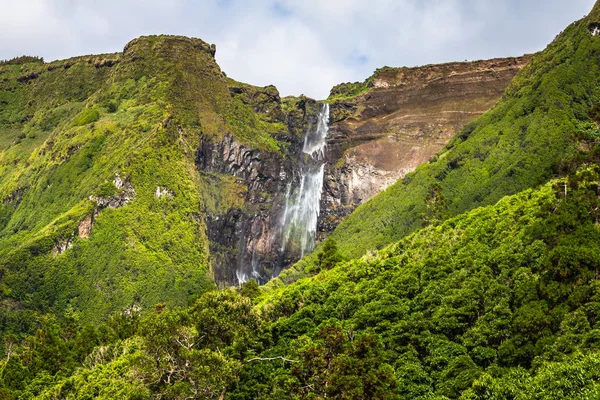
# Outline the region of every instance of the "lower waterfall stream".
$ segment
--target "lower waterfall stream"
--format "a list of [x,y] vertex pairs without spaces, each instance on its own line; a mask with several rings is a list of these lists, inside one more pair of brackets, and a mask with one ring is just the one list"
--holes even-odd
[[[325,166],[325,154],[326,142],[329,129],[329,104],[323,104],[319,112],[316,124],[307,129],[297,166],[299,174],[291,176],[286,186],[284,202],[280,205],[282,212],[276,223],[278,233],[269,239],[271,244],[278,243],[276,248],[281,259],[286,258],[287,262],[294,261],[303,257],[314,249],[324,180]],[[242,237],[238,247],[242,256],[238,258],[238,263],[235,274],[239,285],[253,278],[262,283],[278,274],[267,275],[261,274],[262,266],[257,256],[257,243],[263,232],[259,229],[255,233],[252,226],[242,229],[250,231],[250,240],[246,240]]]

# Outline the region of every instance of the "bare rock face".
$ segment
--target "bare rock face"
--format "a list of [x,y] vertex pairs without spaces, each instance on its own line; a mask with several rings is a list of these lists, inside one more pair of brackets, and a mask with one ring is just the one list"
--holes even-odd
[[[298,164],[307,127],[316,116],[314,112],[318,109],[314,100],[306,99],[296,100],[286,115],[282,112],[278,94],[273,92],[274,87],[267,87],[257,92],[248,92],[246,88],[231,88],[231,96],[242,96],[243,100],[253,105],[255,112],[271,115],[279,121],[286,123],[287,129],[277,134],[277,139],[285,150],[280,152],[261,151],[242,144],[227,132],[220,140],[206,139],[201,142],[196,153],[196,166],[206,179],[217,187],[218,198],[211,210],[208,206],[204,212],[210,249],[211,264],[215,280],[220,286],[235,285],[252,278],[262,283],[277,275],[281,270],[299,259],[296,249],[282,250],[283,231],[282,220],[286,202],[286,192],[288,185],[298,184],[300,179]],[[240,189],[228,199],[223,193],[231,191],[223,187],[226,183]]]
[[114,208],[114,209],[122,207],[135,200],[136,196],[135,190],[128,179],[122,179],[118,172],[116,174],[113,182],[118,192],[111,196],[106,197],[90,195],[88,200],[95,202],[99,208]]
[[78,226],[78,237],[83,239],[87,239],[90,235],[93,227],[93,220],[92,216],[87,216],[82,220]]
[[[331,123],[328,144],[328,160],[325,182],[326,191],[321,207],[323,211],[319,226],[320,236],[325,237],[347,215],[359,205],[407,174],[439,152],[460,129],[493,106],[499,99],[513,78],[530,60],[529,55],[524,57],[435,65],[413,68],[384,68],[377,71],[368,83],[368,89],[358,96],[336,100],[331,103]],[[334,88],[331,95],[338,94],[339,90]]]
[[165,187],[157,186],[157,187],[155,191],[155,197],[158,199],[162,198],[171,199],[174,197],[174,193],[167,188]]
[[211,254],[211,262],[215,279],[218,283],[237,284],[252,278],[262,283],[278,273],[286,264],[279,251],[281,244],[281,231],[280,216],[283,211],[285,189],[288,179],[294,179],[294,166],[292,162],[277,154],[255,150],[239,144],[229,133],[219,142],[202,142],[197,154],[196,163],[199,169],[206,172],[236,177],[236,183],[244,187],[237,205],[217,212],[206,211],[206,222]]
[[81,239],[88,239],[91,234],[94,224],[94,220],[98,215],[98,209],[95,209],[92,215],[88,215],[81,220],[77,227],[77,230],[67,237],[61,237],[56,240],[52,249],[52,256],[55,257],[62,254],[67,250],[73,247],[73,243],[75,239],[75,234],[77,234],[77,237]]
[[231,135],[227,133],[220,142],[202,141],[196,156],[196,164],[201,171],[236,177],[236,182],[246,188],[239,205],[220,212],[206,212],[206,221],[211,253],[213,272],[216,281],[221,283],[236,284],[252,277],[259,281],[266,281],[277,268],[277,263],[273,250],[276,246],[271,237],[275,238],[278,227],[270,221],[276,218],[279,211],[277,205],[282,202],[276,197],[286,185],[279,175],[287,176],[290,171],[284,164],[282,159],[273,154],[260,152],[239,144]]
[[73,243],[72,242],[73,238],[71,237],[69,238],[62,238],[58,240],[57,241],[54,245],[52,249],[52,256],[55,257],[62,254],[67,250],[73,247]]

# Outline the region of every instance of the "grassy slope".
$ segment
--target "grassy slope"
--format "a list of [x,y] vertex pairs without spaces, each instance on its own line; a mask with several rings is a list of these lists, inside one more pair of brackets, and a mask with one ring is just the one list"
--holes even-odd
[[[47,388],[42,398],[66,397],[123,390],[141,393],[139,398],[151,398],[150,393],[179,393],[171,398],[183,398],[190,393],[190,382],[181,374],[168,375],[162,351],[168,351],[180,366],[193,359],[191,374],[211,386],[213,399],[226,392],[228,398],[370,398],[556,399],[598,394],[598,355],[600,350],[599,291],[597,272],[600,268],[600,231],[598,227],[598,167],[585,168],[569,178],[569,194],[565,199],[561,181],[501,199],[496,205],[479,208],[417,232],[376,253],[339,264],[333,268],[254,298],[256,305],[251,312],[248,298],[226,291],[210,293],[191,308],[169,312],[161,308],[140,324],[133,342],[115,342],[102,349],[108,356],[66,378],[45,375],[30,362],[40,350],[36,346],[19,352],[23,365],[38,374],[24,390],[35,392]],[[76,339],[64,343],[78,352]],[[196,344],[193,350],[187,349],[181,340]],[[248,362],[258,356],[266,361]],[[205,356],[219,353],[218,360]],[[280,356],[295,362],[281,362]]]
[[[207,179],[196,170],[194,163],[195,152],[201,139],[218,139],[229,131],[243,144],[268,151],[281,151],[272,134],[282,129],[282,124],[256,114],[250,106],[232,98],[229,92],[231,81],[221,73],[207,44],[199,40],[179,37],[144,37],[130,42],[123,54],[83,57],[46,64],[0,65],[0,150],[0,286],[4,312],[0,315],[5,327],[27,330],[30,310],[61,312],[68,307],[80,312],[84,319],[97,320],[111,312],[136,304],[146,308],[162,301],[172,305],[187,303],[189,297],[204,290],[210,284],[206,237],[201,215],[204,210],[224,201],[221,188],[232,184],[217,177]],[[98,209],[90,239],[77,238],[77,228],[80,222],[94,213],[95,204],[87,198],[103,191],[117,191],[111,183],[117,174],[130,183],[136,193],[136,199],[123,207]],[[53,246],[71,239],[73,248],[58,256],[52,254]],[[157,199],[154,194],[158,186],[169,189],[174,197]]]
[[[586,129],[590,120],[587,112],[600,101],[600,38],[588,35],[588,24],[596,18],[598,5],[589,17],[571,25],[544,51],[536,55],[528,66],[518,74],[500,102],[490,111],[462,130],[448,146],[434,159],[361,206],[338,227],[332,236],[337,240],[344,255],[355,258],[370,249],[380,248],[406,235],[422,226],[421,216],[426,213],[426,198],[433,186],[439,184],[448,203],[447,214],[456,215],[479,206],[493,204],[504,196],[538,185],[568,168],[570,160],[577,154],[576,145],[570,138],[579,131]],[[288,273],[281,276],[286,281]],[[302,268],[302,261],[296,268]]]

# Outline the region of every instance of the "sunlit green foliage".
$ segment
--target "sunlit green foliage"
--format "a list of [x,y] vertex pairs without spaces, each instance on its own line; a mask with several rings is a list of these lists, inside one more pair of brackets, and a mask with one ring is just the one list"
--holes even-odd
[[[282,121],[252,112],[264,99],[279,95],[272,88],[252,89],[223,77],[212,58],[213,48],[198,40],[191,43],[198,52],[188,58],[190,39],[151,37],[130,42],[123,54],[45,64],[31,63],[1,65],[0,98],[0,159],[0,399],[151,399],[314,399],[319,398],[364,399],[532,399],[597,398],[600,394],[600,167],[598,125],[600,39],[587,34],[588,19],[571,26],[518,76],[499,106],[465,129],[437,158],[362,207],[306,261],[305,277],[284,287],[282,279],[262,290],[253,280],[236,290],[214,291],[207,278],[207,244],[199,212],[239,201],[240,184],[213,173],[208,179],[194,167],[195,148],[201,139],[218,138],[230,131],[243,144],[269,151],[286,152],[274,138]],[[157,187],[167,187],[174,195],[162,198],[155,195]]]
[[[52,312],[61,317],[70,307],[82,321],[97,323],[110,314],[134,306],[148,310],[158,303],[183,306],[213,285],[210,278],[204,213],[231,204],[243,207],[243,187],[228,177],[203,174],[195,165],[196,151],[201,140],[215,140],[230,132],[243,145],[267,151],[283,151],[273,136],[286,129],[280,109],[269,114],[256,112],[252,102],[279,97],[276,89],[244,86],[252,95],[250,100],[234,95],[229,88],[242,85],[225,77],[215,62],[212,48],[201,40],[170,36],[154,36],[137,39],[128,44],[123,53],[82,57],[45,64],[40,62],[10,63],[0,66],[0,244],[0,302],[0,333],[34,333],[39,322],[36,315]],[[155,195],[157,187],[165,188],[174,195],[160,198]]]
[[[7,354],[0,365],[3,389],[8,393],[69,393],[74,398],[81,393],[136,393],[172,399],[199,398],[265,399],[344,398],[430,398],[501,399],[510,394],[515,398],[566,398],[597,393],[597,354],[600,349],[599,295],[600,248],[598,167],[590,165],[565,179],[502,200],[495,205],[477,209],[419,231],[385,249],[351,261],[338,261],[334,265],[286,287],[259,292],[253,282],[239,289],[239,293],[228,290],[203,294],[191,307],[170,310],[162,304],[140,321],[138,311],[123,312],[98,328],[79,324],[75,314],[60,323],[48,316],[40,330],[26,341],[5,344]],[[329,254],[336,254],[334,242],[328,243]],[[76,366],[83,361],[85,368],[79,372]],[[546,388],[541,395],[535,388]]]

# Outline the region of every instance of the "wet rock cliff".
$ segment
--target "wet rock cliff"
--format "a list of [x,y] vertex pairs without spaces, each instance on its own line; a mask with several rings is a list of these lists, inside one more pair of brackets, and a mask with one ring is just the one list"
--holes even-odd
[[286,199],[290,189],[299,185],[301,177],[299,162],[301,158],[305,134],[316,121],[319,104],[310,98],[290,98],[281,100],[276,89],[272,86],[261,88],[233,83],[230,89],[231,96],[252,106],[255,112],[283,125],[281,130],[273,135],[279,146],[277,151],[259,150],[252,146],[242,144],[230,134],[225,134],[219,141],[211,138],[202,141],[196,153],[196,166],[215,184],[218,195],[213,209],[205,209],[207,232],[210,243],[211,263],[215,279],[221,286],[238,284],[253,278],[261,284],[279,273],[281,269],[300,259],[299,249],[291,245],[284,250],[284,218]]

